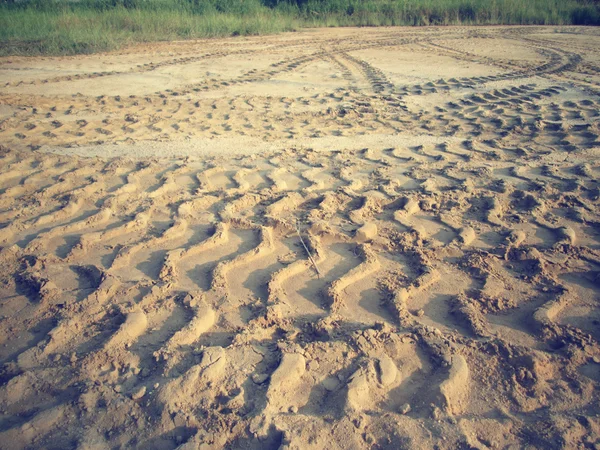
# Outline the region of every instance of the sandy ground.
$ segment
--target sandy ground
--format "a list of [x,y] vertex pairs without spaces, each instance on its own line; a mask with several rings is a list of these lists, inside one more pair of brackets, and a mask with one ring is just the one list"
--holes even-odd
[[522,27],[310,30],[286,35],[145,45],[110,54],[60,58],[2,58],[0,66],[0,447],[66,449],[337,449],[600,449],[600,181],[600,29]]

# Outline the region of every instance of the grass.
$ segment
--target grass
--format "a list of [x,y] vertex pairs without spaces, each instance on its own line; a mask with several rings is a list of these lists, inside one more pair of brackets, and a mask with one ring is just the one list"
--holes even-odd
[[518,25],[600,25],[600,7],[597,2],[585,0],[19,0],[0,0],[0,55],[78,54],[111,50],[136,42],[242,35],[270,34],[307,27],[340,26],[454,25],[458,24],[481,25],[511,24]]
[[271,34],[294,29],[299,26],[292,17],[268,11],[258,11],[244,15],[214,11],[198,14],[175,10],[149,10],[118,7],[105,10],[81,9],[39,10],[32,8],[0,11],[0,55],[18,54],[29,55],[51,54],[56,55],[60,54],[64,55],[96,52],[116,49],[128,44],[138,42],[240,35]]

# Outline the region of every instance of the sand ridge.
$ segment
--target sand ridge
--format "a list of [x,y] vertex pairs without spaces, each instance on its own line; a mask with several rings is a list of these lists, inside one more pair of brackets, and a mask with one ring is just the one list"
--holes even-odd
[[[0,105],[0,448],[279,448],[283,449],[328,448],[594,448],[599,445],[600,313],[597,304],[600,293],[600,106],[596,30],[578,27],[452,27],[432,28],[313,30],[279,36],[143,45],[114,54],[63,58],[2,58]],[[564,33],[579,37],[573,44]]]

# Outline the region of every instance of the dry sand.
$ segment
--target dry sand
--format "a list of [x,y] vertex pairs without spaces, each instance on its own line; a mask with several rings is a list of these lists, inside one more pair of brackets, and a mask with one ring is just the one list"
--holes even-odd
[[600,29],[523,27],[311,30],[278,36],[151,44],[108,54],[62,58],[2,58],[0,62],[0,448],[247,449],[499,449],[600,448],[600,207]]

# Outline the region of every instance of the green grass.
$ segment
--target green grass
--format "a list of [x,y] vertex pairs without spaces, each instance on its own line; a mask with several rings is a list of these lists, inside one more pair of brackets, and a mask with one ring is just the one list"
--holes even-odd
[[0,55],[72,54],[87,53],[116,49],[131,43],[221,36],[269,34],[294,30],[304,27],[345,26],[444,25],[466,24],[481,25],[503,24],[526,25],[538,24],[553,25],[600,25],[600,8],[597,2],[582,0],[82,0],[76,1],[54,0],[0,0]]
[[173,9],[130,9],[122,7],[107,9],[79,9],[63,8],[55,10],[30,8],[0,10],[0,54],[22,54],[26,55],[91,53],[115,49],[134,42],[150,42],[154,41],[239,35],[271,34],[294,29],[300,26],[293,17],[269,10],[249,12],[243,15],[229,12],[209,11],[202,13]]

